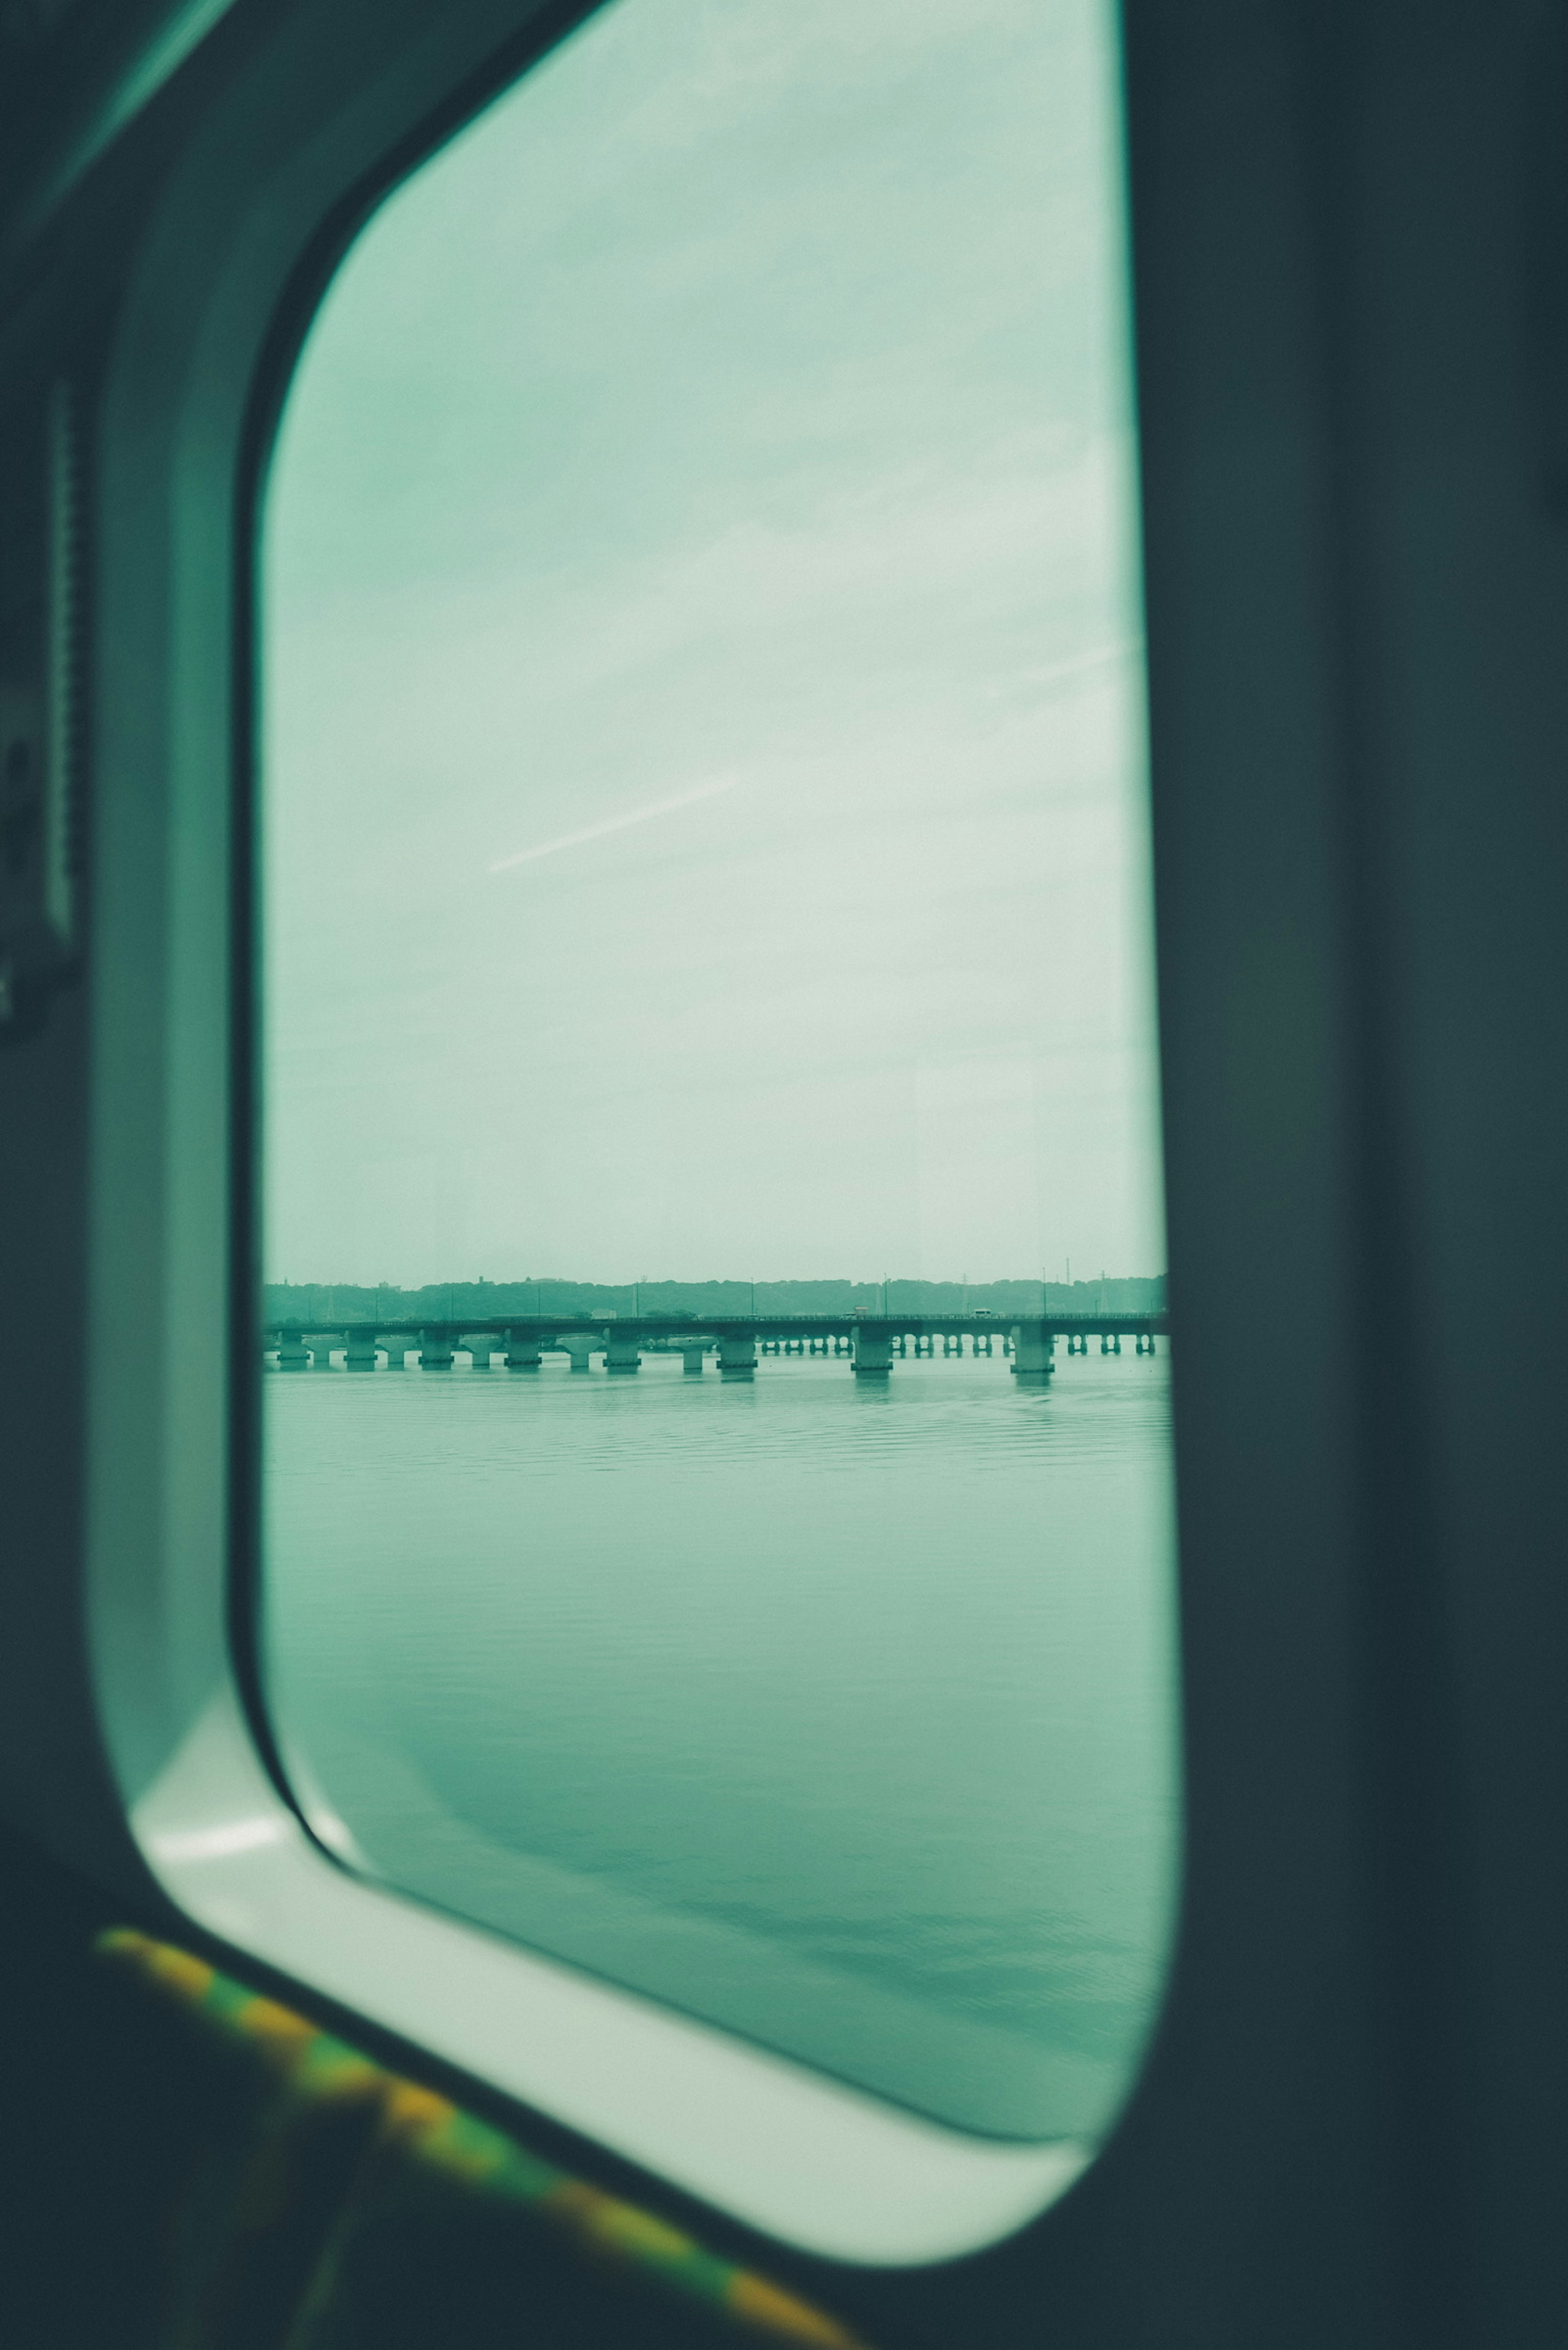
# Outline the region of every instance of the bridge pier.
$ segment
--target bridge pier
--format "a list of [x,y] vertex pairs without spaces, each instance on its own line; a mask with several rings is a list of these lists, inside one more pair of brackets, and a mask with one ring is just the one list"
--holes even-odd
[[719,1339],[719,1366],[722,1378],[752,1380],[754,1377],[757,1357],[757,1340],[749,1333],[722,1334]]
[[498,1344],[493,1333],[476,1333],[468,1335],[462,1342],[462,1347],[471,1354],[472,1368],[487,1371],[491,1368],[491,1358]]
[[387,1367],[389,1370],[403,1371],[406,1367],[406,1357],[412,1344],[410,1334],[403,1332],[381,1334],[379,1341],[379,1347],[387,1355]]
[[376,1333],[372,1326],[352,1328],[346,1333],[346,1369],[355,1372],[374,1372],[376,1366]]
[[302,1371],[308,1367],[309,1355],[303,1334],[296,1328],[279,1331],[277,1351],[279,1370]]
[[422,1329],[420,1335],[421,1368],[424,1370],[450,1371],[453,1365],[454,1346],[450,1335]]
[[325,1371],[332,1368],[331,1354],[337,1342],[337,1333],[320,1333],[313,1335],[311,1341],[313,1370]]
[[571,1372],[575,1374],[587,1374],[591,1368],[591,1355],[599,1349],[601,1343],[595,1336],[573,1333],[560,1336],[555,1343],[569,1356]]
[[505,1367],[510,1370],[538,1370],[541,1367],[541,1341],[537,1333],[509,1330],[504,1335]]
[[[857,1327],[853,1336],[853,1371],[855,1376],[885,1378],[890,1375],[892,1343],[888,1331]],[[903,1350],[903,1340],[899,1339],[899,1350]]]
[[1040,1384],[1049,1379],[1054,1370],[1054,1339],[1042,1320],[1016,1325],[1012,1334],[1014,1375],[1026,1382]]
[[707,1342],[701,1342],[683,1346],[680,1349],[683,1364],[683,1377],[701,1376],[704,1373]]
[[639,1339],[634,1332],[615,1332],[607,1335],[605,1350],[607,1373],[618,1376],[639,1373],[640,1368],[640,1350]]

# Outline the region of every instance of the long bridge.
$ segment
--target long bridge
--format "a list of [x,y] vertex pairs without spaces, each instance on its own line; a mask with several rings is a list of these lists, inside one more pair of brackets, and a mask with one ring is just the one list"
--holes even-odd
[[686,1375],[701,1376],[711,1354],[723,1379],[752,1379],[761,1355],[793,1354],[846,1357],[856,1377],[886,1379],[898,1357],[956,1353],[1004,1353],[1019,1378],[1042,1383],[1052,1376],[1057,1343],[1064,1338],[1068,1354],[1086,1354],[1095,1339],[1102,1354],[1120,1354],[1126,1337],[1138,1353],[1154,1354],[1158,1339],[1169,1336],[1168,1314],[1101,1312],[1022,1316],[979,1313],[857,1313],[723,1315],[566,1314],[474,1320],[349,1322],[332,1327],[290,1322],[265,1326],[263,1350],[280,1371],[334,1370],[339,1351],[348,1372],[373,1372],[382,1354],[389,1370],[406,1370],[411,1356],[424,1371],[450,1372],[459,1353],[469,1354],[472,1369],[489,1371],[498,1357],[509,1372],[537,1371],[545,1354],[566,1355],[574,1372],[588,1373],[597,1356],[609,1375],[636,1374],[645,1356],[681,1355]]

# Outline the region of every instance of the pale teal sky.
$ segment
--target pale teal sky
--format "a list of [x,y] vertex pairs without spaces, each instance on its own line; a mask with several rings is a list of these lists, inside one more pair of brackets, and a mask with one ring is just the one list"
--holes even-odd
[[391,197],[348,256],[310,336],[283,423],[266,518],[267,1276],[300,1280],[1007,1275],[1162,1267],[1133,465],[1112,9],[1083,0],[618,0]]

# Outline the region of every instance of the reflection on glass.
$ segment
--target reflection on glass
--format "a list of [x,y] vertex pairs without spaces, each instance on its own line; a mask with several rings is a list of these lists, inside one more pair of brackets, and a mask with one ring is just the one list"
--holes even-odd
[[1130,400],[1111,10],[1066,0],[626,0],[600,15],[389,202],[347,258],[311,333],[285,416],[265,519],[266,1336],[279,1371],[266,1386],[265,1658],[273,1711],[303,1802],[344,1858],[410,1891],[973,2130],[1093,2139],[1126,2095],[1159,1995],[1178,1866],[1172,1528]]

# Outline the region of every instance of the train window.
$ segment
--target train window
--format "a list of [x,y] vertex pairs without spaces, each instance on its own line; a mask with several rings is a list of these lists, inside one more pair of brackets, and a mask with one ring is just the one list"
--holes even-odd
[[401,186],[358,238],[317,311],[282,415],[264,523],[265,1482],[260,1669],[270,1720],[300,1811],[348,1871],[962,2132],[1088,2151],[1124,2103],[1159,2002],[1179,1867],[1174,1555],[1130,370],[1114,13],[1103,0],[618,0]]

